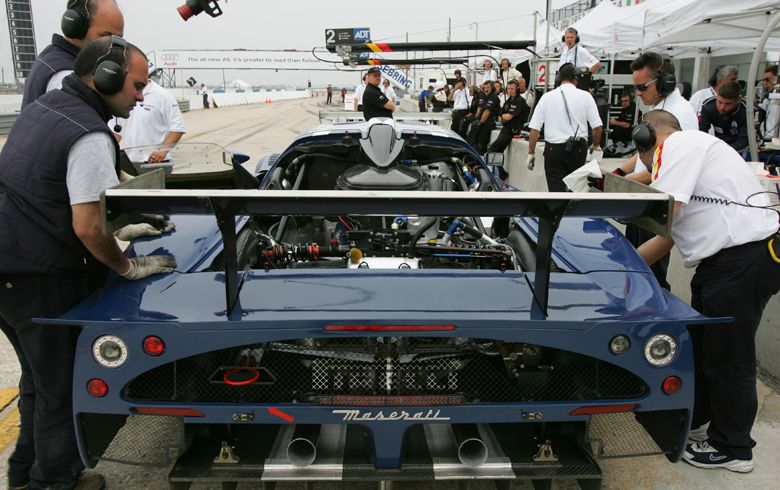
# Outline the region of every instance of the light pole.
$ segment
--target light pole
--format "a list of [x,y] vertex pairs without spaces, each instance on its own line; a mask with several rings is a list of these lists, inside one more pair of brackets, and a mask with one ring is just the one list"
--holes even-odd
[[479,26],[478,22],[474,21],[470,23],[470,28],[476,27],[476,30],[475,41],[478,41],[479,35],[478,36],[479,30]]

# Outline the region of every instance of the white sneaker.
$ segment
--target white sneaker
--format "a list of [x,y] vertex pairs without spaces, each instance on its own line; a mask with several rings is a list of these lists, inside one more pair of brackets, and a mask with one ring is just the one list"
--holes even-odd
[[754,463],[752,459],[748,460],[741,460],[720,452],[705,441],[687,445],[683,457],[686,462],[696,467],[708,469],[715,468],[723,468],[734,472],[743,473],[747,473],[752,471],[754,467]]

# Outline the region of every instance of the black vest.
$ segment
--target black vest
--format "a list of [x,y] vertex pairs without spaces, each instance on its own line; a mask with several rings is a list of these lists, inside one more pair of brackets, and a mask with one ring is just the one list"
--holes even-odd
[[25,83],[22,109],[44,94],[51,78],[55,73],[63,71],[73,71],[75,59],[81,50],[69,42],[63,37],[58,34],[54,34],[52,38],[52,43],[43,50],[34,63],[29,73]]
[[[87,133],[102,132],[112,136],[106,123],[112,116],[100,97],[75,75],[70,75],[63,81],[63,89],[46,93],[23,110],[10,132],[6,143],[0,154],[0,273],[23,274],[50,274],[88,271],[88,265],[96,262],[75,234],[72,225],[72,214],[66,180],[68,155],[73,144]],[[116,170],[119,176],[119,148],[113,136]]]

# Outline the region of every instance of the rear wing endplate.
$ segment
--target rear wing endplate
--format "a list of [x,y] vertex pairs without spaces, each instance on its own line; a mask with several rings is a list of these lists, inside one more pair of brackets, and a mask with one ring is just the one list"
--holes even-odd
[[231,190],[166,190],[161,188],[161,171],[154,171],[102,192],[100,202],[105,232],[112,232],[124,225],[137,214],[196,214],[215,215],[223,238],[226,280],[226,306],[229,314],[234,308],[245,273],[238,270],[235,219],[239,216],[332,216],[344,215],[383,216],[394,215],[447,216],[535,217],[539,219],[536,271],[532,288],[535,299],[542,312],[547,313],[553,239],[563,217],[607,217],[627,219],[643,218],[646,229],[666,236],[670,234],[673,199],[669,196],[641,185],[645,192],[637,193],[537,193],[515,192],[468,193],[460,192],[300,191]]

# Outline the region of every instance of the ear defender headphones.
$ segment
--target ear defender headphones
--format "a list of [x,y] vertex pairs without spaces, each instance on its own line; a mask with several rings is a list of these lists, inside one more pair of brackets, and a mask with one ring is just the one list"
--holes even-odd
[[579,43],[580,42],[580,38],[578,32],[575,28],[571,27],[567,29],[566,30],[561,38],[561,42],[565,42],[566,33],[570,33],[568,32],[574,33],[576,37],[575,42],[575,43]]
[[669,95],[678,87],[673,65],[671,63],[671,59],[667,56],[662,55],[662,63],[659,69],[656,77],[657,79],[657,88],[659,93],[663,98]]
[[[96,90],[101,94],[107,96],[114,95],[121,91],[125,81],[126,75],[126,69],[122,65],[128,66],[127,57],[127,42],[119,36],[111,35],[111,42],[108,51],[97,60],[93,72],[93,80]],[[108,58],[115,49],[122,49],[122,55],[123,61],[121,64]]]
[[642,121],[633,128],[631,136],[636,147],[639,152],[645,152],[651,149],[655,146],[657,140],[656,137],[656,133],[654,129],[649,123]]
[[88,0],[70,0],[67,6],[68,8],[61,18],[61,29],[64,36],[73,39],[84,39],[87,33],[89,25],[89,11],[87,6]]

